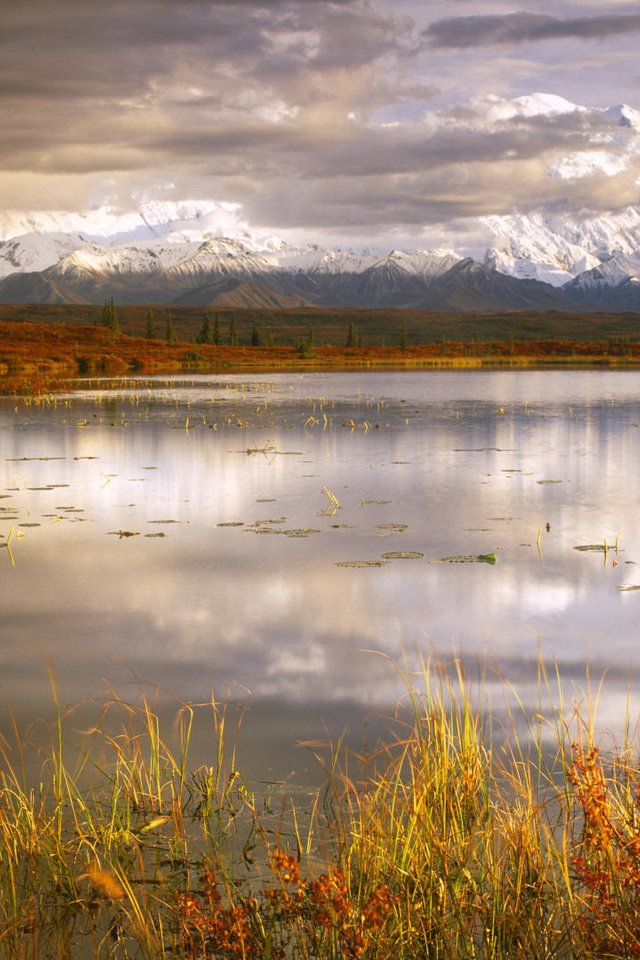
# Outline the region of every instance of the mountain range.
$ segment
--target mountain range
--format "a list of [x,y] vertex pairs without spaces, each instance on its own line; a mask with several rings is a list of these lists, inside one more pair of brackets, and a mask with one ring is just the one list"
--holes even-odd
[[[198,200],[178,202],[145,200],[126,213],[106,204],[85,213],[0,213],[0,303],[104,303],[110,296],[119,304],[168,304],[209,307],[395,307],[430,310],[509,309],[640,311],[640,207],[629,207],[611,214],[530,212],[469,218],[462,230],[452,229],[450,236],[464,239],[445,248],[383,251],[383,240],[368,250],[323,249],[313,244],[293,244],[253,230],[238,220],[237,205]],[[598,149],[554,160],[548,175],[574,181],[598,168],[600,176],[617,176],[622,164],[634,171],[640,157],[640,113],[625,104],[598,111]],[[492,109],[520,116],[558,117],[587,109],[547,93],[493,103]]]

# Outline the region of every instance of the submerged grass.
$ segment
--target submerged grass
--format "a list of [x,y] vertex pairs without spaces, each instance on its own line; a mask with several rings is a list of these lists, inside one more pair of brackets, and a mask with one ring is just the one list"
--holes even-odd
[[34,743],[17,729],[0,741],[0,958],[142,957],[230,960],[234,958],[389,958],[461,960],[534,960],[640,956],[640,774],[632,741],[605,760],[594,741],[593,716],[576,716],[566,725],[559,707],[548,725],[534,717],[525,736],[515,734],[521,718],[513,717],[508,732],[493,733],[491,713],[476,705],[478,691],[469,689],[462,671],[426,665],[418,684],[406,678],[409,706],[398,735],[364,758],[337,745],[327,764],[328,782],[308,809],[290,802],[285,827],[251,791],[236,768],[235,729],[222,705],[210,703],[212,762],[192,768],[189,757],[196,707],[184,703],[168,736],[148,701],[134,706],[114,695],[97,724],[85,732],[82,748],[65,740],[69,717],[60,711],[53,683],[56,716],[45,745],[39,744],[37,773],[32,776]]

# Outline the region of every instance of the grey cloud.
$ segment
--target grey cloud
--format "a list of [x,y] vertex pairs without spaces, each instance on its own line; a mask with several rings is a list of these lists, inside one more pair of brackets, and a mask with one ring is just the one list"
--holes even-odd
[[[268,3],[197,0],[107,0],[99,6],[76,0],[53,4],[38,0],[20,5],[12,0],[4,12],[0,42],[0,123],[6,135],[0,143],[3,196],[28,205],[47,192],[69,204],[74,180],[83,199],[96,182],[111,183],[118,198],[163,183],[174,183],[181,197],[203,196],[240,203],[254,226],[342,229],[393,227],[532,206],[537,203],[612,206],[636,201],[631,176],[609,181],[595,176],[578,182],[552,181],[548,174],[550,156],[589,150],[598,126],[591,116],[575,113],[559,117],[519,118],[492,125],[471,109],[439,114],[438,124],[424,124],[419,116],[435,87],[427,59],[416,59],[416,25],[378,0],[272,0]],[[544,35],[565,36],[557,31],[597,29],[605,37],[610,30],[631,30],[640,17],[615,15],[560,20],[543,14],[522,13],[499,17],[437,19],[425,34],[433,46],[471,46]],[[393,119],[400,103],[402,120],[392,126],[375,125],[376,118]]]
[[522,11],[504,15],[455,17],[442,19],[431,23],[423,33],[430,46],[437,48],[471,48],[495,44],[513,44],[558,39],[578,39],[582,40],[597,39],[640,31],[640,14],[610,14],[588,17],[578,17],[562,19],[552,16]]

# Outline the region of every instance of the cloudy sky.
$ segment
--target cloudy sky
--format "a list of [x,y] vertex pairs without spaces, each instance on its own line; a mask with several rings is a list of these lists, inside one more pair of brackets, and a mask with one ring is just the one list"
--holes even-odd
[[[238,205],[238,216],[253,227],[310,239],[416,241],[440,223],[452,229],[470,217],[533,209],[615,211],[638,201],[638,153],[630,147],[634,132],[613,126],[601,109],[624,102],[640,109],[640,4],[618,0],[446,0],[179,0],[8,0],[3,5],[0,41],[0,210],[88,209],[108,201],[129,210],[143,199],[207,199]],[[504,101],[538,92],[563,97],[590,110],[548,114],[510,107]]]

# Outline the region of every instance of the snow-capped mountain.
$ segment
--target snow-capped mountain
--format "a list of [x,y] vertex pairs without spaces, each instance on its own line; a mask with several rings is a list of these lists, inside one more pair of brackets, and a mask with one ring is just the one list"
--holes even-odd
[[61,260],[66,255],[74,252],[83,246],[84,242],[78,234],[50,233],[44,233],[31,233],[6,240],[0,242],[0,278],[8,276],[13,273],[20,272],[41,271]]
[[[640,205],[607,214],[542,212],[490,215],[457,222],[448,235],[444,224],[432,233],[437,249],[324,249],[316,244],[292,245],[269,232],[253,230],[242,218],[241,205],[207,200],[166,201],[145,199],[129,211],[107,204],[83,213],[60,212],[0,213],[0,301],[103,302],[106,295],[120,302],[216,303],[221,298],[251,301],[253,288],[260,303],[384,306],[413,306],[473,299],[472,294],[456,297],[443,280],[475,288],[479,304],[600,305],[622,310],[637,302],[640,249]],[[623,103],[604,109],[589,109],[547,92],[506,100],[493,96],[478,102],[461,123],[471,134],[483,126],[529,122],[585,124],[585,148],[565,157],[554,153],[549,159],[548,177],[575,181],[595,173],[599,176],[633,175],[640,164],[640,112]],[[422,231],[428,246],[429,229]]]

